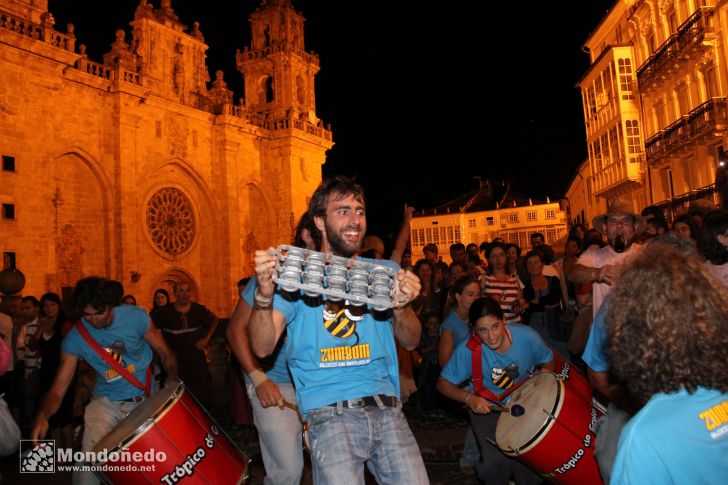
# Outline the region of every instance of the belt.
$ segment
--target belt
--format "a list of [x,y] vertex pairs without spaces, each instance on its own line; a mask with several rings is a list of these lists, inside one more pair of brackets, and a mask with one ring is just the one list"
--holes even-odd
[[[374,396],[366,396],[358,399],[346,400],[329,404],[326,406],[337,407],[339,403],[346,408],[360,408],[370,406],[378,406],[377,402]],[[385,407],[396,407],[398,400],[395,396],[378,395],[378,398]]]
[[142,394],[135,397],[124,399],[117,400],[120,402],[130,402],[135,403],[142,402],[145,398],[145,396],[146,395]]

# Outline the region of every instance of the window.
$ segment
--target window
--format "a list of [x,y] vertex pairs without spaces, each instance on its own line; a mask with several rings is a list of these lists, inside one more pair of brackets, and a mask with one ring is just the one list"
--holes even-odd
[[454,242],[462,242],[461,231],[460,226],[455,226],[454,229],[454,234],[455,238]]
[[633,74],[630,58],[618,59],[618,72],[620,89],[622,92],[622,100],[635,99],[632,90]]
[[15,158],[12,156],[7,155],[3,155],[2,158],[2,170],[4,171],[15,172]]
[[654,35],[651,31],[647,38],[646,37],[646,42],[648,50],[648,55],[651,55],[650,56],[654,53],[655,49],[655,39]]
[[425,233],[424,229],[420,229],[418,230],[419,238],[419,242],[421,246],[424,246],[426,244],[425,237]]
[[3,269],[14,268],[16,267],[16,253],[14,252],[4,252],[3,255]]
[[527,214],[527,220],[529,221],[533,221],[537,220],[537,215],[536,211],[528,211]]
[[265,101],[266,103],[270,103],[274,101],[275,97],[274,96],[274,86],[272,77],[267,77],[264,84],[265,88]]
[[687,85],[685,82],[681,82],[676,89],[676,95],[678,104],[677,111],[677,117],[687,114],[690,110],[689,96],[688,91]]
[[476,220],[474,219],[469,219],[468,222],[468,226],[471,228],[475,228],[476,226]]
[[670,33],[672,34],[677,33],[678,27],[679,26],[678,21],[677,15],[674,9],[670,10],[667,15],[670,28]]
[[415,247],[419,246],[418,232],[417,229],[413,229],[411,232],[412,246]]
[[426,228],[425,231],[425,240],[427,243],[431,243],[432,241],[432,229],[430,228]]
[[639,126],[637,120],[625,120],[626,130],[626,137],[628,149],[628,154],[637,154],[641,152],[640,139]]
[[3,203],[2,206],[2,218],[5,219],[15,219],[15,205],[13,204],[7,203]]
[[546,219],[555,219],[555,211],[553,210],[547,210],[545,211],[546,217]]
[[518,221],[518,213],[509,213],[508,216],[508,221],[512,223],[517,223]]
[[493,226],[494,224],[494,218],[492,217],[487,217],[486,220],[486,225],[489,226]]
[[708,100],[715,96],[717,91],[716,86],[715,70],[712,65],[703,71],[705,85],[706,95]]

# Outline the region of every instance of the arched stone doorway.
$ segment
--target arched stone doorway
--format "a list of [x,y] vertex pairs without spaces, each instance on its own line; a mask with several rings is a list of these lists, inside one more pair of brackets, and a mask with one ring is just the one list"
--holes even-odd
[[199,289],[193,277],[183,269],[175,268],[169,270],[157,277],[150,296],[150,300],[153,301],[153,294],[158,289],[163,289],[167,290],[172,301],[174,301],[174,287],[176,284],[184,282],[189,284],[191,291],[191,297],[192,301],[199,301]]

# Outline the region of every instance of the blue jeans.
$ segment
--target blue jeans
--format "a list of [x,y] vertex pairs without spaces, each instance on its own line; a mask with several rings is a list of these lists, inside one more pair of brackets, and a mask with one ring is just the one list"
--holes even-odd
[[[252,406],[255,424],[258,431],[259,440],[262,457],[266,472],[264,484],[269,485],[289,484],[298,485],[301,479],[303,468],[302,433],[302,427],[298,413],[288,408],[281,409],[276,406],[264,408],[258,399],[253,384],[247,384],[246,388]],[[285,400],[291,403],[295,403],[295,388],[290,384],[278,384],[281,393]]]
[[[92,451],[98,442],[121,422],[135,408],[141,403],[126,402],[120,401],[112,401],[105,397],[99,397],[91,400],[86,407],[84,413],[84,432],[82,442],[82,451]],[[101,482],[92,471],[73,471],[73,485],[95,485]]]
[[427,475],[418,445],[401,410],[401,403],[392,408],[381,406],[369,406],[358,408],[344,408],[340,406],[332,406],[315,409],[308,414],[307,420],[309,435],[314,483],[318,485],[364,484],[364,463],[380,484],[430,484]]

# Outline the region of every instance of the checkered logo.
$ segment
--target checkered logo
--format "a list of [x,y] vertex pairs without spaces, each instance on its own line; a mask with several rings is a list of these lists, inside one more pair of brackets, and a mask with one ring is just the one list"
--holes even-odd
[[32,440],[20,440],[20,473],[55,473],[55,440],[39,440],[36,446]]

